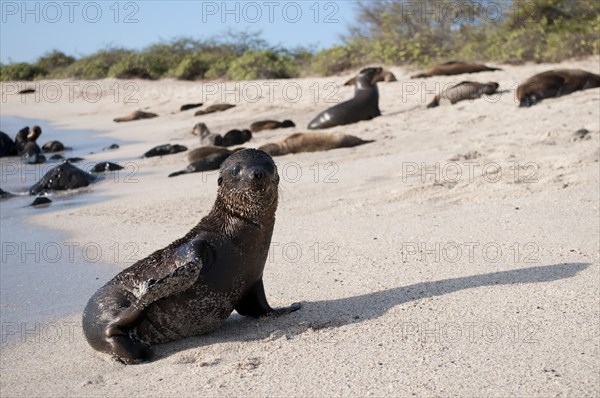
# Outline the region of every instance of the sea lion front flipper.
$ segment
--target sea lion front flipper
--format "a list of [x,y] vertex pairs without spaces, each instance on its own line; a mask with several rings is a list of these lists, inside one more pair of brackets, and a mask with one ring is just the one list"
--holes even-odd
[[186,290],[194,284],[198,278],[203,267],[203,263],[201,258],[197,258],[177,268],[167,275],[157,280],[151,279],[141,283],[137,294],[138,300],[135,306],[141,309],[162,298],[167,297]]
[[238,303],[235,308],[235,309],[240,315],[254,317],[281,315],[293,312],[301,308],[301,303],[295,303],[288,307],[279,308],[275,309],[271,308],[267,301],[264,289],[262,278],[254,284],[250,290]]

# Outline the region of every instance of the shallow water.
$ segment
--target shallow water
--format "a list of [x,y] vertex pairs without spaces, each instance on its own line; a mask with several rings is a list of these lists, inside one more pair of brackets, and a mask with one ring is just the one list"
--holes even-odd
[[[66,234],[59,231],[40,227],[27,223],[27,218],[39,213],[84,206],[104,199],[98,195],[94,195],[94,185],[70,192],[63,192],[50,195],[52,202],[48,207],[33,208],[28,206],[35,198],[27,194],[28,188],[36,182],[51,168],[60,163],[56,162],[39,165],[26,165],[17,158],[2,158],[0,162],[0,188],[16,195],[12,198],[0,200],[0,318],[2,329],[2,343],[33,334],[42,333],[46,323],[52,319],[81,311],[92,293],[118,272],[117,268],[97,261],[93,251],[96,247],[89,241],[87,248],[93,250],[86,255],[83,244],[66,240]],[[116,141],[98,136],[98,132],[90,131],[55,129],[45,121],[3,116],[0,121],[0,129],[12,137],[24,126],[41,125],[43,134],[38,141],[39,145],[57,139],[73,149],[62,154],[66,157],[84,157],[91,152],[98,152]],[[82,163],[75,164],[81,168],[87,168]]]

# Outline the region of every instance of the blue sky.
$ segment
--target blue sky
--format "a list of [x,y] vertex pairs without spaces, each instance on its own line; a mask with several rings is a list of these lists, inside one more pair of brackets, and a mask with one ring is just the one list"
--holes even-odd
[[262,32],[262,38],[272,45],[280,45],[290,48],[300,45],[316,48],[325,48],[341,42],[340,37],[354,20],[356,5],[354,1],[319,1],[315,0],[279,1],[260,0],[256,1],[84,1],[60,0],[56,1],[11,1],[1,0],[0,47],[0,59],[1,63],[18,62],[32,62],[53,48],[78,57],[109,46],[140,49],[150,44],[183,36],[199,39],[214,37],[227,31]]

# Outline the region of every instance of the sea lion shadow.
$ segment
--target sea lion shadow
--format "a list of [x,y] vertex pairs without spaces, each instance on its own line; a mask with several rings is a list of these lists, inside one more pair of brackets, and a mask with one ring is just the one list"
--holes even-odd
[[156,359],[167,357],[180,351],[217,343],[258,341],[263,340],[272,341],[281,338],[289,339],[309,331],[313,333],[316,339],[329,340],[326,330],[354,323],[358,323],[378,318],[384,315],[393,307],[417,300],[449,294],[463,290],[489,286],[550,282],[570,278],[589,267],[590,263],[562,263],[552,265],[540,266],[426,282],[374,292],[356,296],[329,300],[303,302],[302,308],[294,313],[272,318],[266,317],[259,319],[246,318],[234,313],[219,330],[214,333],[156,347]]

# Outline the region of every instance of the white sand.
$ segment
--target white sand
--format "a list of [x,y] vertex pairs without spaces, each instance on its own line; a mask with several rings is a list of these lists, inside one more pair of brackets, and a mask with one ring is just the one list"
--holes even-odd
[[[391,67],[400,82],[379,84],[381,118],[331,130],[377,141],[361,147],[277,157],[282,183],[271,255],[265,270],[266,293],[273,307],[303,301],[302,310],[278,319],[252,320],[234,314],[221,329],[209,335],[155,347],[155,361],[127,367],[93,351],[82,338],[79,313],[51,323],[61,334],[56,338],[42,325],[24,340],[1,347],[1,396],[369,396],[596,396],[600,395],[599,202],[600,88],[545,101],[529,109],[518,109],[512,91],[493,101],[483,99],[425,110],[440,84],[465,80],[498,81],[502,89],[511,89],[531,75],[557,66],[547,65],[503,66],[504,71],[409,81],[412,70]],[[99,183],[83,194],[105,197],[101,203],[36,214],[30,222],[63,230],[71,241],[100,243],[106,263],[115,263],[110,246],[132,243],[139,249],[137,260],[188,232],[212,206],[216,190],[216,173],[194,174],[171,179],[165,176],[186,166],[186,152],[161,158],[138,159],[148,148],[168,142],[197,147],[198,138],[190,134],[194,123],[204,120],[213,132],[222,133],[262,119],[292,119],[299,127],[258,133],[249,144],[255,147],[302,130],[319,111],[328,107],[322,98],[333,91],[326,83],[342,84],[351,75],[290,81],[237,83],[241,98],[206,96],[207,91],[225,84],[168,81],[99,81],[104,93],[98,103],[86,102],[79,92],[86,82],[80,82],[72,102],[64,85],[58,103],[49,103],[53,89],[43,81],[47,98],[9,96],[2,99],[2,115],[47,119],[62,127],[103,130],[108,138],[132,141],[117,151],[92,154],[86,160],[128,159],[136,164],[135,183],[126,183],[125,176]],[[194,110],[178,113],[180,104],[201,101],[238,103],[237,107],[222,113],[193,118]],[[160,118],[117,124],[111,119],[137,109],[157,112]],[[599,72],[599,57],[559,64]],[[288,98],[296,98],[292,82],[303,93],[297,102],[285,101],[281,89],[288,83]],[[342,86],[332,98],[343,100],[352,97],[352,88]],[[574,132],[584,127],[591,132],[588,140],[574,140]],[[476,151],[481,157],[453,162],[450,158]],[[138,104],[123,104],[123,97],[134,88]],[[131,264],[121,254],[116,263],[123,268]],[[320,101],[314,102],[315,82],[319,86]],[[262,89],[262,99],[251,102],[257,90]],[[423,163],[431,173],[418,172]],[[13,89],[3,83],[3,93]],[[115,86],[121,95],[115,102]]]

